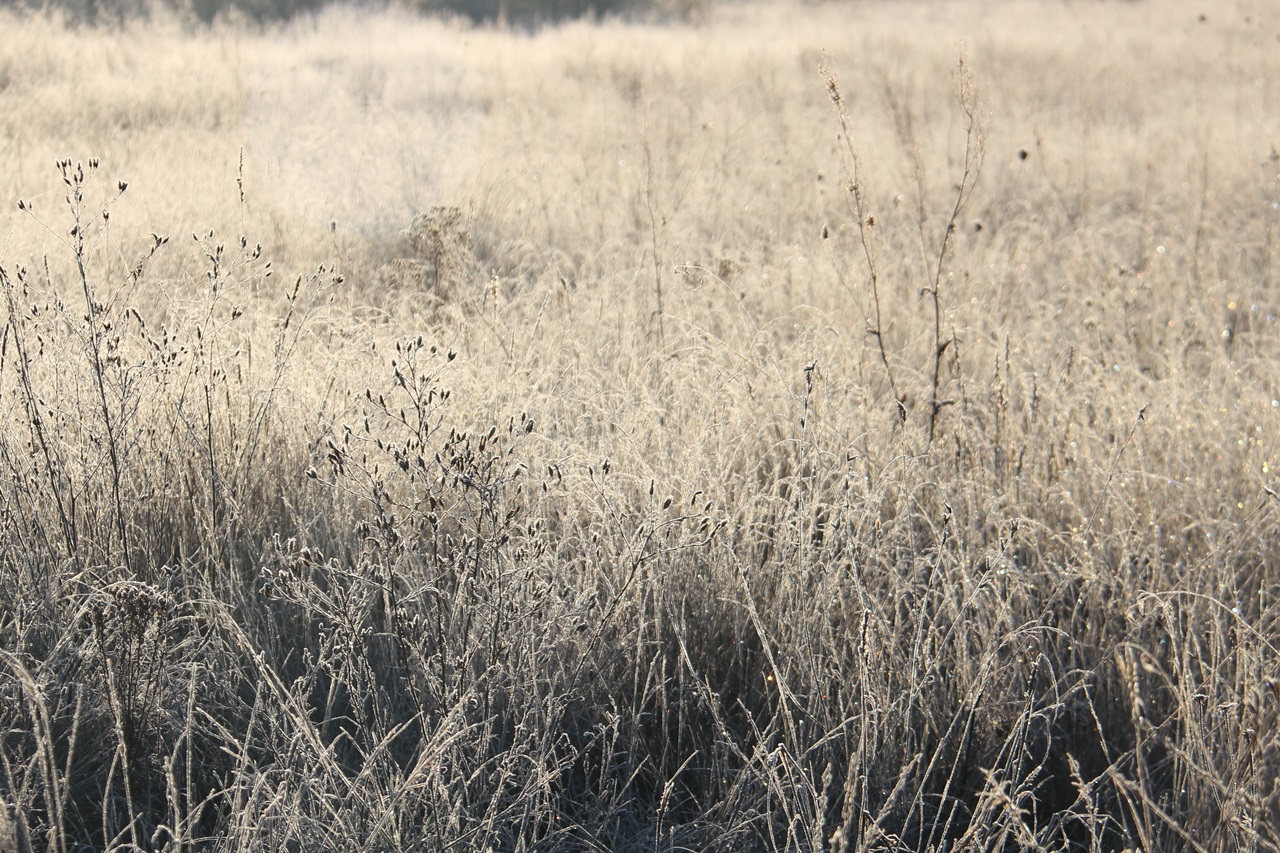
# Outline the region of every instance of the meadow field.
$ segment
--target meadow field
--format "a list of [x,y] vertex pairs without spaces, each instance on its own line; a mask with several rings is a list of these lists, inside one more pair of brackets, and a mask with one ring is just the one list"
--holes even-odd
[[282,25],[192,24],[162,15],[117,28],[70,28],[51,16],[0,12],[0,847],[2,851],[1280,851],[1280,31],[1271,2],[916,0],[804,3],[751,1],[522,31],[338,7]]

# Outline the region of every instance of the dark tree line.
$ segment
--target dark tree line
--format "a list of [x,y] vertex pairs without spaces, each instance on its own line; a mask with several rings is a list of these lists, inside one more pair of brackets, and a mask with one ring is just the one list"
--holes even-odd
[[[175,10],[201,22],[210,22],[224,15],[239,17],[258,22],[280,21],[318,10],[335,0],[0,0],[0,8],[18,8],[36,12],[59,12],[72,24],[114,25],[149,16],[158,7]],[[477,22],[497,22],[527,26],[583,17],[645,11],[653,5],[652,0],[407,0],[408,5],[428,14],[459,15]],[[373,5],[384,5],[386,0],[372,0]]]

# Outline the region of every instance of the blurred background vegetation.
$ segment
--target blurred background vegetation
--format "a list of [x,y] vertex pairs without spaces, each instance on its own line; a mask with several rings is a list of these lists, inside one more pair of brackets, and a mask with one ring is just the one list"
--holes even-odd
[[[259,22],[281,21],[316,11],[331,4],[334,0],[2,0],[0,7],[36,12],[61,14],[68,23],[112,26],[150,17],[159,10],[207,23],[222,17]],[[691,19],[704,9],[710,0],[404,0],[403,5],[429,15],[460,16],[474,21],[529,26],[585,17],[615,15]],[[387,6],[386,0],[374,0],[364,5]]]

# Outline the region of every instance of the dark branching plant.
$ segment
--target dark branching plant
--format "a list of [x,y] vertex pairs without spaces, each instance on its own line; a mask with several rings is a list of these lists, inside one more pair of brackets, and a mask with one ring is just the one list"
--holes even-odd
[[[978,181],[986,151],[986,132],[982,112],[981,95],[971,69],[962,53],[956,63],[953,82],[956,101],[963,117],[965,134],[962,171],[938,235],[930,240],[930,222],[922,162],[908,122],[899,122],[900,142],[911,158],[916,182],[917,226],[920,248],[927,265],[927,279],[919,294],[928,299],[932,344],[925,372],[929,379],[928,400],[925,423],[926,447],[933,446],[941,413],[957,401],[943,397],[943,363],[947,350],[956,342],[954,333],[947,334],[942,288],[960,217]],[[869,202],[868,192],[845,101],[834,70],[824,61],[822,72],[840,127],[839,138],[842,164],[846,174],[848,205],[858,231],[871,305],[865,331],[875,339],[897,409],[899,420],[905,423],[908,417],[908,395],[899,389],[885,344],[886,322],[882,309],[876,242],[878,219]]]

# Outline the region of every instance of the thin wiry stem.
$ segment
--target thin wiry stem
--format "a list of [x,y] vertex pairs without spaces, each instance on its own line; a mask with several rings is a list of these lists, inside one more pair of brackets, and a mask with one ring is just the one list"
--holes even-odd
[[828,93],[841,128],[840,137],[843,167],[848,181],[848,198],[856,221],[872,300],[873,320],[865,331],[876,340],[878,351],[886,373],[900,423],[906,421],[905,396],[900,394],[884,343],[883,324],[878,283],[878,270],[870,233],[876,222],[875,217],[867,211],[860,161],[854,142],[847,111],[834,70],[824,61],[821,71],[827,84]]
[[939,398],[941,366],[944,353],[954,341],[954,335],[944,340],[942,336],[942,304],[940,296],[940,286],[946,261],[950,252],[960,214],[971,195],[981,170],[985,154],[985,129],[978,114],[978,99],[973,76],[962,53],[958,60],[955,75],[956,98],[966,120],[964,165],[962,176],[956,189],[953,205],[942,235],[931,282],[927,290],[931,302],[933,318],[933,341],[928,442],[931,447],[935,437],[938,418],[942,410],[954,401]]

